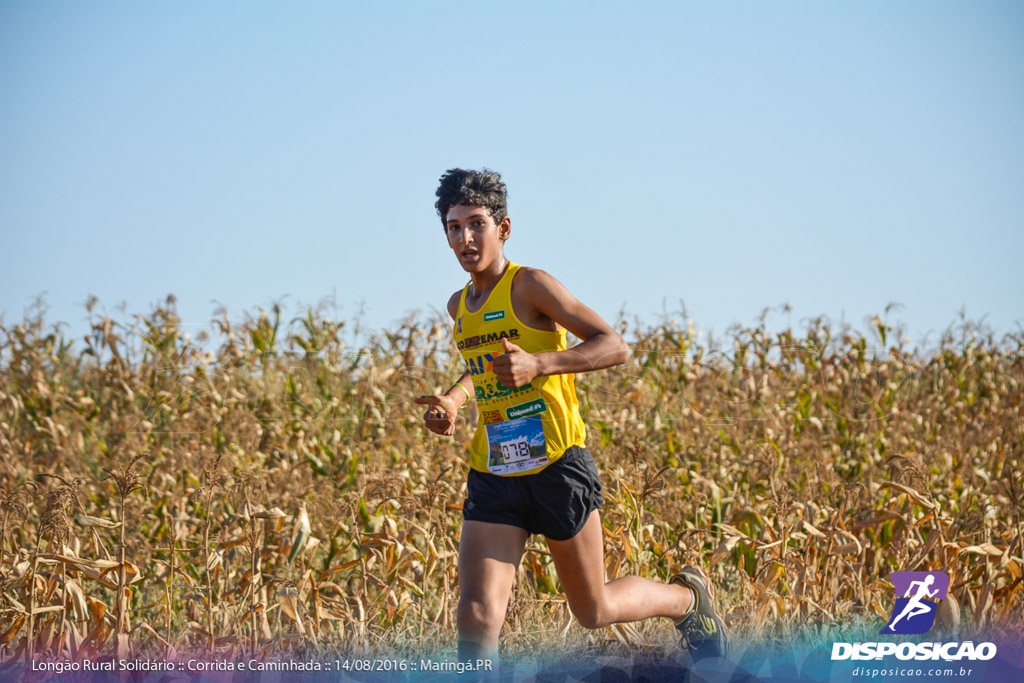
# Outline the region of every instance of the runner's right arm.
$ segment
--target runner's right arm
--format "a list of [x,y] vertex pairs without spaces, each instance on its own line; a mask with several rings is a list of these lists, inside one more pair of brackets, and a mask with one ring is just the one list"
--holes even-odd
[[468,401],[473,385],[468,369],[443,395],[426,395],[415,398],[414,403],[430,406],[424,415],[424,425],[431,431],[440,435],[449,436],[454,434],[456,417],[459,408]]
[[[462,375],[444,394],[420,396],[414,399],[415,403],[429,406],[424,416],[424,423],[427,429],[441,435],[450,436],[454,434],[456,416],[460,407],[467,403],[473,392],[472,374],[467,369]],[[457,317],[458,306],[461,295],[461,289],[453,294],[448,303],[447,309],[453,320]]]

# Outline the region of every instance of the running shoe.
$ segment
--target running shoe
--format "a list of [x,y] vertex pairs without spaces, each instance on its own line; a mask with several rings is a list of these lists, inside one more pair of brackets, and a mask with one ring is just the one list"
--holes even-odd
[[680,645],[688,650],[693,660],[709,657],[725,657],[727,652],[728,638],[723,621],[714,608],[714,590],[710,580],[704,571],[695,567],[686,567],[671,578],[670,583],[686,586],[694,593],[695,604],[687,614],[674,624],[682,635]]

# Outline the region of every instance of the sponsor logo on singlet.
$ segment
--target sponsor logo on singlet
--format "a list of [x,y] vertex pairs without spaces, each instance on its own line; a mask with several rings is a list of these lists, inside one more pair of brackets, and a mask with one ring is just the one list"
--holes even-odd
[[513,329],[472,336],[462,340],[457,340],[457,347],[460,351],[477,347],[488,343],[499,342],[503,339],[515,340],[520,337],[518,328],[511,328]]
[[499,381],[483,383],[483,386],[474,383],[475,397],[478,402],[484,402],[509,397],[523,392],[532,390],[533,386],[529,383],[520,387],[508,387]]
[[489,353],[470,358],[466,361],[472,376],[480,375],[492,370],[494,360],[502,354]]
[[537,414],[545,412],[547,408],[543,398],[508,408],[506,412],[509,420]]

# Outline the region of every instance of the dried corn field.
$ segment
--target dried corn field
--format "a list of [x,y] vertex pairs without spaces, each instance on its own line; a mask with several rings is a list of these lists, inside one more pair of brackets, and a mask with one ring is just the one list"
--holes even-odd
[[[466,469],[464,455],[476,416],[468,409],[453,440],[426,433],[412,397],[446,388],[460,371],[446,321],[414,319],[360,343],[348,325],[313,310],[289,323],[277,307],[232,324],[223,311],[193,344],[168,302],[123,324],[93,313],[90,334],[73,345],[37,311],[18,324],[0,324],[0,661],[34,657],[170,656],[186,651],[216,657],[380,651],[419,652],[453,647],[457,549]],[[880,627],[892,603],[892,570],[943,570],[951,574],[950,599],[942,603],[938,622],[948,633],[1020,633],[1024,622],[1022,535],[1024,531],[1024,334],[995,339],[986,329],[962,319],[928,349],[909,349],[901,331],[879,318],[868,335],[815,320],[801,330],[734,329],[719,340],[703,340],[680,318],[655,326],[619,324],[634,353],[628,366],[577,378],[582,409],[605,488],[606,564],[610,575],[633,573],[665,580],[683,563],[708,568],[734,636],[788,639]],[[558,641],[570,648],[660,651],[674,641],[671,625],[654,621],[589,632],[573,622],[542,540],[524,555],[505,631],[504,652],[515,655]]]

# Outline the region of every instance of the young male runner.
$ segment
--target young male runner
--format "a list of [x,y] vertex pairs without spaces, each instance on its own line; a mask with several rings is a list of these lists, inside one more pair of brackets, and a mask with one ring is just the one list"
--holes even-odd
[[[470,468],[458,562],[460,597],[458,608],[459,652],[460,659],[495,658],[516,569],[530,533],[544,534],[572,612],[583,626],[590,629],[657,616],[674,619],[693,658],[725,655],[727,640],[723,624],[713,607],[714,591],[704,571],[686,566],[667,585],[632,575],[605,582],[602,529],[599,510],[603,503],[596,467],[585,445],[585,431],[574,386],[574,373],[597,370],[624,363],[629,349],[617,332],[548,273],[508,262],[502,250],[511,230],[504,184],[497,172],[450,169],[440,178],[436,204],[449,244],[471,281],[448,300],[456,344],[468,369],[445,394],[415,398],[415,402],[429,406],[424,417],[426,427],[439,435],[453,435],[457,411],[473,395],[480,416],[470,451]],[[568,350],[566,330],[583,341]]]

